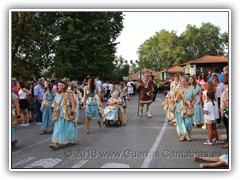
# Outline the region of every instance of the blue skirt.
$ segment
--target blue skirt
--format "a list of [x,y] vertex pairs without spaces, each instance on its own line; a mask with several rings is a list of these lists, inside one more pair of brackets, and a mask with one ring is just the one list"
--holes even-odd
[[[203,108],[201,103],[199,104],[195,103],[194,106],[194,110],[193,123],[197,125],[199,124],[203,124],[204,122],[204,115]],[[196,97],[196,101],[197,101],[199,96],[197,94]]]
[[119,109],[118,108],[116,109],[110,110],[107,114],[104,119],[109,120],[118,120],[118,113]]
[[181,113],[177,112],[175,112],[175,115],[177,123],[177,131],[179,136],[183,136],[187,138],[190,136],[192,129],[192,123],[193,119],[192,121],[193,118],[191,117],[183,118],[181,117]]
[[85,112],[86,116],[90,119],[100,121],[101,116],[100,118],[100,116],[99,109],[97,104],[92,104],[90,105],[86,105]]
[[70,120],[66,120],[62,117],[58,117],[58,119],[55,123],[54,125],[54,129],[52,137],[52,142],[54,143],[65,144],[72,143],[76,142],[78,138],[78,134],[77,129],[74,122]]
[[52,119],[53,108],[50,106],[45,106],[42,114],[42,125],[41,130],[44,131],[48,132],[52,132],[53,128],[53,124]]
[[16,127],[12,127],[11,130],[11,138],[12,142],[16,140],[16,134],[17,128]]

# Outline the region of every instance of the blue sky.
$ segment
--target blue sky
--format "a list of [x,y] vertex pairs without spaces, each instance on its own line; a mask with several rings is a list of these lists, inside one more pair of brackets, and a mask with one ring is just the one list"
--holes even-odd
[[146,40],[155,34],[155,32],[159,32],[163,29],[170,31],[176,31],[177,35],[179,35],[185,31],[187,24],[195,25],[199,28],[203,22],[209,22],[215,25],[220,27],[221,33],[228,32],[228,12],[179,12],[151,12],[124,12],[125,16],[124,17],[124,28],[120,35],[116,41],[121,43],[117,47],[117,56],[122,55],[124,59],[129,60],[138,60],[137,51],[138,47]]

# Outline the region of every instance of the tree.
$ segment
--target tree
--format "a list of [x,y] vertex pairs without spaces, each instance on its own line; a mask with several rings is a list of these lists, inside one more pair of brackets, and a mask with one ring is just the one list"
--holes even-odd
[[121,56],[117,57],[119,56],[116,56],[114,61],[115,63],[115,65],[113,69],[112,68],[111,76],[108,78],[106,79],[109,80],[114,81],[118,79],[119,78],[126,76],[130,75],[129,74],[130,68],[130,66],[125,59]]
[[53,65],[52,70],[56,77],[69,77],[72,79],[82,79],[87,76],[98,75],[104,79],[110,77],[112,70],[114,66],[113,62],[117,44],[115,41],[119,35],[123,27],[122,21],[123,19],[121,12],[64,12],[61,19],[60,34],[57,47]]
[[41,76],[41,72],[45,69],[49,69],[47,72],[58,78],[67,77],[73,79],[82,79],[90,75],[94,75],[98,74],[102,77],[111,77],[111,73],[114,66],[113,62],[114,60],[117,42],[115,42],[123,27],[123,16],[121,12],[12,12],[12,65],[12,75],[26,80],[33,76],[37,78]]
[[194,25],[188,24],[185,31],[179,36],[173,31],[162,30],[158,32],[153,36],[146,40],[143,44],[139,46],[138,51],[138,55],[140,60],[138,64],[139,64],[140,68],[146,67],[147,68],[158,71],[172,66],[180,65],[185,62],[201,57],[205,55],[227,55],[226,50],[228,46],[228,33],[220,34],[220,28],[210,23],[203,23],[199,29]]
[[12,76],[17,77],[23,79],[30,79],[30,77],[40,77],[41,71],[49,66],[53,61],[54,47],[56,43],[56,32],[58,32],[58,28],[57,23],[58,13],[44,12],[12,12],[11,16],[12,22],[12,39],[11,43],[12,47],[11,51],[12,65]]
[[139,59],[139,63],[138,63],[140,68],[148,68],[157,71],[172,65],[174,62],[174,54],[176,50],[176,43],[178,39],[176,32],[173,31],[169,32],[166,30],[161,30],[160,32],[156,32],[156,34],[147,40],[141,45],[140,46],[138,50]]

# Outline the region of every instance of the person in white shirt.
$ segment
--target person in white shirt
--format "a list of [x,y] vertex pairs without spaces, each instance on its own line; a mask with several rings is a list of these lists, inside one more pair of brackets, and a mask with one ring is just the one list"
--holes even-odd
[[218,111],[218,105],[216,101],[214,101],[214,92],[212,91],[208,91],[207,94],[207,101],[204,105],[204,109],[203,107],[204,113],[204,119],[207,125],[208,131],[208,140],[205,142],[203,143],[206,145],[213,145],[213,138],[217,139],[216,140],[216,143],[219,143],[218,134],[216,124],[216,120],[218,116],[217,117]]
[[133,89],[134,83],[133,81],[129,81],[127,84],[128,92],[128,100],[130,100],[130,96],[134,93]]
[[19,98],[19,103],[21,112],[23,115],[23,123],[19,126],[30,126],[29,119],[28,109],[29,103],[27,99],[27,95],[31,94],[31,92],[30,91],[26,89],[25,85],[26,84],[22,82],[18,82],[18,85],[17,83],[19,90],[18,94]]

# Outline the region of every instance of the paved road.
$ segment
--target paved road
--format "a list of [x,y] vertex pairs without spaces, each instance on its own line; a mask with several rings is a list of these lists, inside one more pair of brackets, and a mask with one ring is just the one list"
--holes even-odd
[[[164,98],[163,94],[159,94],[152,106],[152,118],[142,117],[137,117],[137,107],[138,97],[134,96],[128,103],[127,114],[127,118],[128,122],[126,126],[116,127],[106,127],[101,134],[98,130],[98,126],[96,122],[91,122],[90,127],[90,135],[83,135],[85,129],[84,120],[84,113],[81,111],[82,118],[78,127],[79,139],[77,143],[71,146],[54,150],[48,147],[51,141],[51,134],[45,135],[39,135],[40,127],[33,124],[29,127],[18,127],[17,135],[19,141],[16,148],[12,149],[12,168],[73,168],[198,168],[199,164],[190,157],[193,153],[197,153],[216,156],[217,154],[228,153],[228,150],[221,150],[217,145],[213,146],[207,146],[203,145],[204,140],[207,139],[207,130],[203,130],[199,128],[193,130],[193,142],[179,142],[175,127],[168,125],[162,105]],[[224,129],[220,129],[219,132],[220,135],[225,133]]]

